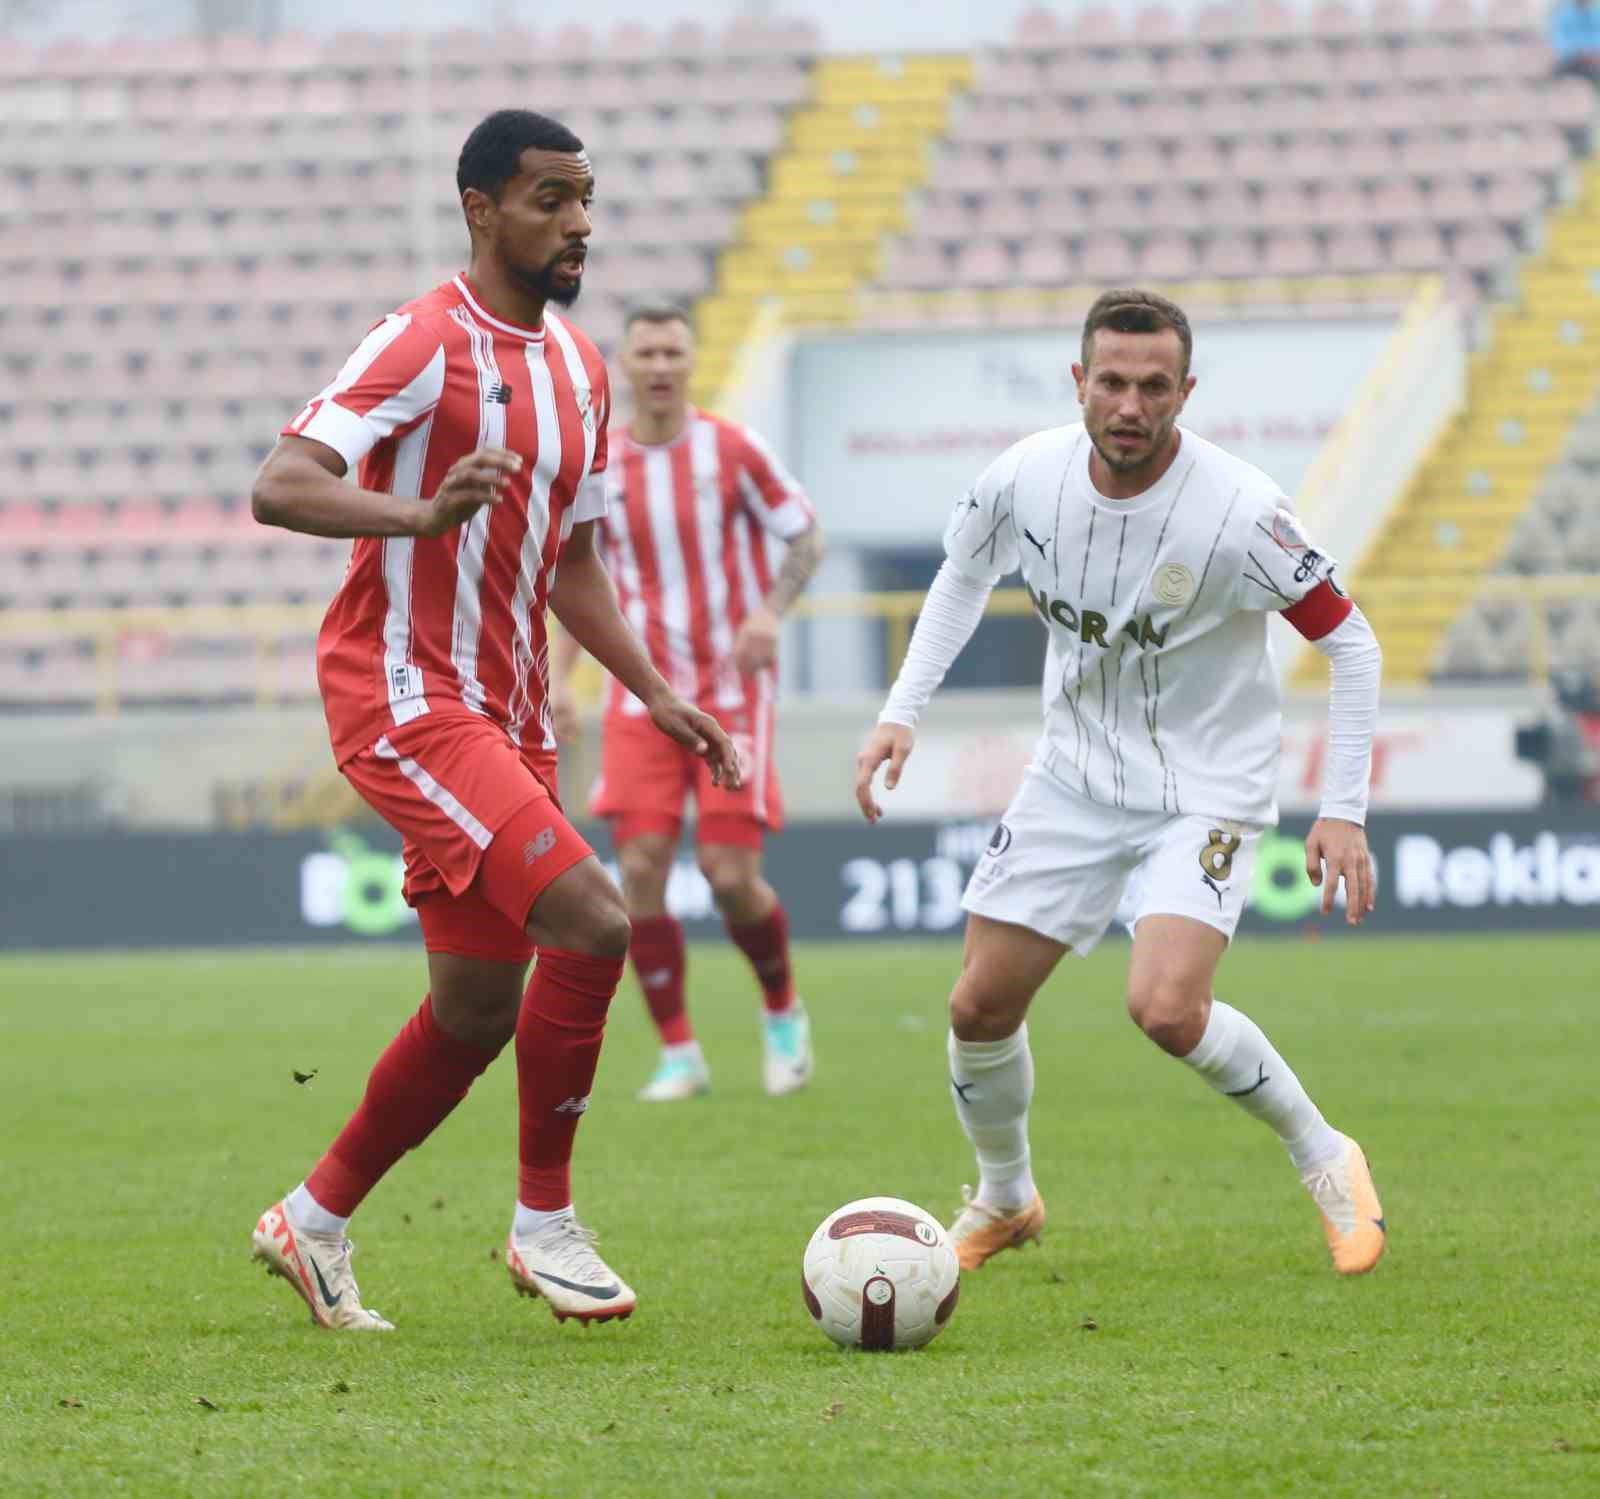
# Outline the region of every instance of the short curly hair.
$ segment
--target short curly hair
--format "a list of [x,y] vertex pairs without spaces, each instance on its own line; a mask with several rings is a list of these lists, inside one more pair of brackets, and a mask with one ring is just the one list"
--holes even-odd
[[580,138],[558,120],[529,110],[507,109],[488,114],[470,133],[460,153],[456,176],[459,195],[473,187],[497,202],[506,185],[520,173],[522,153],[530,149],[579,154],[585,149]]

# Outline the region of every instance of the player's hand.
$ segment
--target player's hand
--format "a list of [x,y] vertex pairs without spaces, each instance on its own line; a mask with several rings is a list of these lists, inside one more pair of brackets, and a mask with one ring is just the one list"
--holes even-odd
[[858,805],[869,823],[874,823],[883,816],[883,810],[873,796],[873,781],[879,766],[888,760],[888,768],[884,780],[884,790],[893,790],[898,783],[903,767],[914,746],[914,731],[905,725],[883,723],[874,727],[858,755],[856,763],[857,774],[855,788]]
[[575,743],[581,738],[581,721],[576,694],[568,681],[551,682],[549,698],[553,726],[557,739],[565,743]]
[[738,753],[731,739],[714,717],[698,709],[676,694],[667,694],[650,705],[651,718],[657,728],[707,762],[714,784],[729,790],[738,790],[743,783],[743,771]]
[[1306,838],[1306,869],[1313,885],[1322,889],[1321,910],[1324,915],[1331,913],[1338,884],[1343,880],[1346,894],[1346,916],[1349,924],[1357,925],[1375,908],[1376,890],[1375,877],[1364,828],[1344,820],[1318,818]]
[[438,537],[462,525],[484,506],[499,503],[507,480],[521,470],[522,458],[506,449],[485,448],[463,456],[450,467],[432,499],[423,510],[418,530],[423,537]]
[[740,625],[733,644],[733,655],[735,664],[740,674],[749,675],[776,665],[781,624],[778,615],[768,608],[761,606],[751,611]]

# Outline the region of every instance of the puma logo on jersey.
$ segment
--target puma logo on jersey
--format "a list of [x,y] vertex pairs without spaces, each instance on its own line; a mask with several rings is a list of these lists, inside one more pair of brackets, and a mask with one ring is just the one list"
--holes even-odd
[[[1036,593],[1025,581],[1030,598],[1040,617],[1048,623],[1053,622],[1078,635],[1082,643],[1107,648],[1106,632],[1109,622],[1107,616],[1096,611],[1085,609],[1081,613],[1065,599],[1052,599],[1042,589]],[[1155,627],[1150,612],[1136,618],[1129,618],[1121,629],[1137,647],[1164,646],[1170,626]]]
[[1042,559],[1045,554],[1045,547],[1051,538],[1047,538],[1042,542],[1033,536],[1030,530],[1024,527],[1023,534],[1027,541],[1036,547]]

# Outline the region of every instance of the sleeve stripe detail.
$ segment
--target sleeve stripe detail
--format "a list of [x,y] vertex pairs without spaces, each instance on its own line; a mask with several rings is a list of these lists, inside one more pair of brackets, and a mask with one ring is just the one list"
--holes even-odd
[[1330,581],[1323,581],[1297,603],[1282,611],[1282,616],[1308,641],[1319,641],[1344,622],[1354,609],[1353,601],[1336,590]]

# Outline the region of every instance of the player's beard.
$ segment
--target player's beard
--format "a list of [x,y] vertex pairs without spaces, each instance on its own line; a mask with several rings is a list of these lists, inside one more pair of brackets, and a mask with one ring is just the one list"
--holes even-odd
[[517,279],[530,295],[564,308],[572,306],[579,297],[582,287],[582,275],[567,283],[558,281],[555,274],[557,267],[570,251],[564,251],[541,268],[531,271],[518,268],[515,273]]
[[1176,418],[1174,417],[1157,425],[1153,430],[1144,448],[1135,456],[1125,456],[1110,444],[1111,429],[1107,427],[1099,434],[1091,433],[1091,441],[1109,470],[1118,473],[1133,473],[1153,463],[1165,450],[1170,440]]

